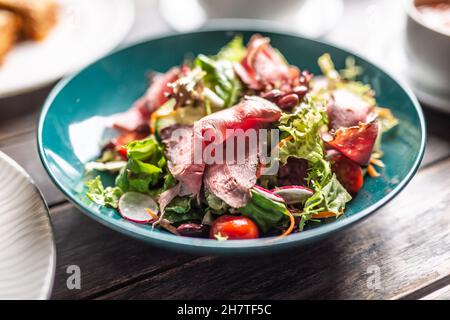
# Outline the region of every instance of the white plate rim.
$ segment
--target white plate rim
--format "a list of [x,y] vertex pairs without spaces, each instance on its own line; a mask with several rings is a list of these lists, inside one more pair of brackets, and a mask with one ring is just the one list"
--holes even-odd
[[[20,175],[25,178],[32,187],[39,198],[45,211],[46,218],[48,222],[49,229],[51,237],[51,256],[50,263],[46,271],[46,278],[40,291],[40,295],[35,297],[35,299],[40,300],[46,300],[50,299],[52,292],[55,278],[56,264],[57,254],[54,231],[54,227],[51,220],[48,206],[46,202],[42,193],[34,181],[28,173],[14,160],[9,156],[0,150],[0,159],[4,161],[16,171]],[[14,297],[10,298],[14,300]]]

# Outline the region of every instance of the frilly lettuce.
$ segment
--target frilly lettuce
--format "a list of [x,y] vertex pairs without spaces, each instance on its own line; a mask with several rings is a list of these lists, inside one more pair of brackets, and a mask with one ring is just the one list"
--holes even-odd
[[325,211],[332,212],[337,216],[342,214],[347,202],[351,200],[351,197],[332,172],[330,162],[325,159],[323,143],[320,134],[322,127],[327,124],[327,118],[326,113],[321,104],[311,99],[305,103],[294,109],[292,113],[283,114],[279,121],[279,129],[288,135],[280,144],[279,156],[282,164],[286,163],[289,156],[306,159],[309,165],[307,181],[309,187],[315,191],[314,195],[305,202],[302,214],[302,218],[300,228],[302,228],[305,222],[311,218],[313,214]]
[[86,194],[88,198],[97,204],[110,207],[117,208],[119,199],[121,197],[122,193],[121,189],[117,187],[104,187],[102,182],[100,176],[97,177],[87,182],[86,185],[89,188]]
[[286,163],[287,159],[291,156],[305,159],[311,162],[316,162],[323,158],[323,148],[320,133],[321,127],[327,124],[327,118],[325,110],[321,104],[311,99],[295,108],[292,113],[283,113],[280,118],[278,127],[282,132],[281,136],[287,137],[280,142],[279,158],[282,164]]
[[326,96],[335,89],[345,89],[359,96],[371,106],[376,106],[376,101],[374,97],[374,92],[369,85],[356,80],[354,79],[362,73],[362,67],[356,66],[354,58],[350,57],[346,58],[346,68],[342,70],[337,71],[330,55],[327,53],[318,58],[318,63],[320,68],[327,80],[327,88],[315,93],[318,96]]

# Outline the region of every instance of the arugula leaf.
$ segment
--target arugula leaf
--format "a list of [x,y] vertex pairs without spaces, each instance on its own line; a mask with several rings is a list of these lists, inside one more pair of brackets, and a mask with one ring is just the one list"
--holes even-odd
[[129,191],[133,191],[145,193],[150,193],[150,188],[156,186],[164,175],[164,169],[166,165],[166,160],[163,151],[163,147],[152,137],[142,140],[134,141],[126,145],[128,160],[127,164],[120,172],[116,179],[116,185],[125,192]]
[[122,190],[117,187],[110,187],[104,188],[103,184],[99,175],[97,177],[85,183],[88,188],[88,190],[86,194],[89,199],[98,204],[115,208],[117,208],[119,199],[122,194]]

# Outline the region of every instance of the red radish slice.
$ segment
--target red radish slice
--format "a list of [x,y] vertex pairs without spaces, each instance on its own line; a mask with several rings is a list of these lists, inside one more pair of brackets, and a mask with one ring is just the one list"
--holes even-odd
[[256,185],[254,185],[253,189],[258,192],[265,197],[274,201],[281,202],[285,202],[284,198],[279,195],[276,194],[271,191]]
[[302,186],[284,186],[272,190],[270,191],[277,195],[282,197],[288,205],[289,204],[295,204],[303,202],[305,200],[310,197],[314,194],[313,190],[310,189]]
[[154,219],[152,217],[145,209],[151,209],[156,215],[158,212],[158,207],[156,202],[149,196],[141,193],[135,192],[127,192],[120,197],[118,206],[121,216],[126,219],[138,223],[147,223]]

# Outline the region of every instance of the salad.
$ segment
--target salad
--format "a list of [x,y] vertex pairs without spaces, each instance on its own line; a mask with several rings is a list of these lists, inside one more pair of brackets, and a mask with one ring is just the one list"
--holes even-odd
[[[125,113],[114,115],[113,123],[118,135],[104,144],[98,159],[86,165],[87,187],[86,196],[98,205],[114,208],[124,218],[136,223],[148,224],[180,236],[213,238],[220,241],[274,236],[283,237],[344,216],[346,206],[363,186],[365,175],[368,179],[378,177],[383,167],[381,141],[383,133],[395,127],[398,122],[389,109],[379,106],[375,99],[375,93],[370,86],[356,80],[363,72],[352,57],[347,58],[345,70],[336,70],[330,55],[326,53],[317,59],[323,75],[316,75],[289,64],[280,51],[272,47],[269,38],[254,34],[245,47],[242,37],[237,36],[212,57],[201,54],[163,73],[153,73],[147,92]],[[100,170],[115,177],[114,186],[103,186]]]

